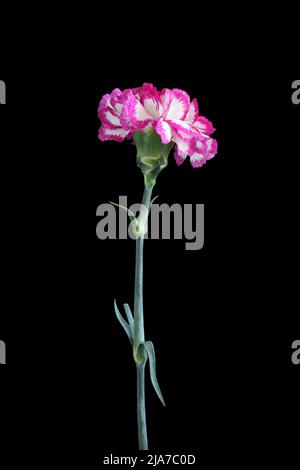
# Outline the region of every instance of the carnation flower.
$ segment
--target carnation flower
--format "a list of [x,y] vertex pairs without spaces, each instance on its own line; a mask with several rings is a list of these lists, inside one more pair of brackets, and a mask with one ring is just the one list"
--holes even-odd
[[148,219],[152,204],[152,193],[158,175],[167,166],[170,152],[175,146],[175,160],[179,166],[189,156],[192,167],[200,167],[217,154],[217,142],[211,136],[215,129],[210,121],[199,114],[197,99],[190,100],[188,93],[179,89],[164,89],[160,92],[151,84],[145,83],[142,87],[124,90],[114,89],[112,93],[104,95],[99,104],[98,115],[102,123],[99,132],[100,141],[113,140],[120,142],[126,139],[133,139],[137,152],[137,165],[142,170],[144,177],[144,189],[143,198],[138,217],[124,206],[118,206],[128,213],[136,238],[135,284],[133,313],[128,304],[124,304],[124,310],[126,317],[122,315],[115,300],[114,305],[116,316],[127,335],[132,346],[137,373],[137,409],[139,450],[148,450],[145,397],[145,368],[148,361],[150,372],[150,378],[155,391],[164,406],[165,402],[157,379],[155,350],[152,341],[145,341],[143,297],[143,251]]
[[117,88],[110,94],[104,95],[100,102],[98,116],[102,123],[99,132],[100,141],[113,140],[120,142],[126,139],[132,139],[137,132],[147,132],[153,129],[160,136],[162,145],[175,144],[175,158],[178,165],[182,164],[188,155],[194,168],[202,166],[217,154],[217,141],[210,137],[215,130],[211,122],[203,116],[199,116],[198,104],[196,99],[190,100],[189,96],[185,91],[178,89],[165,89],[158,91],[152,84],[146,83],[141,87],[122,91]]

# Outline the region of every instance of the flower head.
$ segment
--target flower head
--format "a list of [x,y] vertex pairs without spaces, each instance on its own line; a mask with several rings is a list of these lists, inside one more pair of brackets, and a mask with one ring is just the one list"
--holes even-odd
[[102,123],[99,132],[99,140],[115,140],[120,142],[124,140],[133,138],[137,132],[146,132],[152,129],[160,136],[162,145],[175,144],[175,158],[178,165],[182,164],[188,155],[194,168],[202,166],[217,154],[217,141],[209,136],[215,131],[211,122],[203,116],[199,116],[198,104],[196,99],[191,101],[189,96],[185,91],[178,89],[165,89],[158,91],[152,84],[146,83],[141,87],[123,91],[116,89],[110,94],[104,95],[99,104],[98,115]]

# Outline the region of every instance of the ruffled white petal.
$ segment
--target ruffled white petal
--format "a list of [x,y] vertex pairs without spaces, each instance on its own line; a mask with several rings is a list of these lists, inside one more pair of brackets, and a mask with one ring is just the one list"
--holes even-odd
[[163,144],[167,144],[170,143],[172,136],[172,131],[170,125],[166,122],[162,120],[158,120],[154,126],[155,129],[157,133],[161,136],[162,142]]
[[102,125],[100,128],[99,133],[99,139],[102,141],[110,140],[114,140],[120,142],[122,141],[128,136],[129,132],[121,128],[113,129],[111,129],[106,126]]
[[162,107],[160,103],[154,98],[146,98],[143,103],[143,106],[147,114],[155,120],[160,118],[162,113]]

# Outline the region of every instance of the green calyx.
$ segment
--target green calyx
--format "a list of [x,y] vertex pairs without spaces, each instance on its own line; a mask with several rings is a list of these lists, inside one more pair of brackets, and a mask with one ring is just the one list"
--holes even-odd
[[157,176],[167,165],[170,152],[174,145],[173,141],[168,144],[163,144],[160,137],[153,128],[147,131],[136,132],[134,136],[134,141],[137,148],[137,164],[144,174],[144,178],[145,186],[149,188],[153,187],[155,185]]

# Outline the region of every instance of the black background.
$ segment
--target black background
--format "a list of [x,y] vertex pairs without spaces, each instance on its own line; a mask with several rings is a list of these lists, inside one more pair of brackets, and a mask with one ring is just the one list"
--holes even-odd
[[3,228],[3,301],[0,336],[7,344],[7,365],[1,368],[3,459],[6,450],[12,467],[15,460],[60,463],[81,457],[87,468],[95,468],[103,456],[113,452],[128,456],[136,451],[135,370],[129,343],[114,314],[113,301],[133,303],[134,262],[134,240],[98,240],[94,232],[98,219],[93,217],[99,204],[127,195],[129,204],[141,202],[143,179],[136,165],[134,147],[129,143],[101,142],[97,140],[97,107],[101,96],[116,87],[123,89],[151,82],[159,88],[182,88],[199,101],[201,113],[213,122],[219,144],[219,154],[202,169],[193,169],[187,162],[179,168],[171,156],[168,168],[160,175],[154,193],[161,203],[205,203],[205,246],[200,252],[186,251],[183,241],[150,240],[145,243],[145,316],[146,338],[153,341],[156,349],[158,377],[167,405],[164,410],[147,380],[148,431],[151,452],[189,452],[197,454],[199,463],[213,466],[220,462],[239,465],[246,460],[254,463],[292,456],[298,432],[299,418],[297,379],[300,371],[291,362],[291,343],[299,337],[297,292],[298,176],[297,168],[299,108],[291,103],[291,81],[261,74],[251,77],[228,72],[218,76],[201,73],[183,79],[172,73],[166,78],[148,72],[138,78],[124,70],[107,77],[100,68],[81,75],[63,75],[56,81],[45,72],[17,80],[1,76],[7,83],[7,106],[1,107],[2,187],[2,212],[7,221]]

